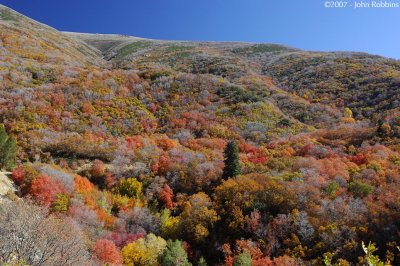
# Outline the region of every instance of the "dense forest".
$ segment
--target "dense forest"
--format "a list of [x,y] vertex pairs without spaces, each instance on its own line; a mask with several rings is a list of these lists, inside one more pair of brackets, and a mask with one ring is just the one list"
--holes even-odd
[[0,265],[211,265],[243,266],[336,265],[400,265],[400,61],[362,53],[311,52],[273,44],[162,41],[115,35],[64,33],[32,20],[0,4],[0,170]]

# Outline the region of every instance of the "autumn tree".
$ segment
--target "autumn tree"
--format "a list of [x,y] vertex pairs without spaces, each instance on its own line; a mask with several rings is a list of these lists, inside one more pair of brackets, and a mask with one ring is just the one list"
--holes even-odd
[[24,170],[22,165],[21,165],[14,169],[11,176],[13,181],[19,186],[23,185],[25,181],[26,172]]
[[132,233],[148,233],[152,232],[154,233],[158,233],[160,224],[160,218],[157,216],[152,214],[148,208],[144,207],[134,207],[133,209],[123,212],[119,212],[120,224],[122,226],[124,226],[126,231]]
[[171,216],[171,211],[168,209],[163,209],[160,214],[160,232],[163,237],[172,238],[177,236],[178,235],[179,225],[180,222],[179,217]]
[[11,176],[12,180],[19,186],[19,189],[20,195],[24,195],[29,192],[32,183],[36,178],[39,174],[39,172],[30,165],[28,164],[26,165],[21,165],[14,169]]
[[164,204],[168,209],[170,209],[174,207],[173,196],[174,198],[173,190],[166,184],[165,184],[162,191],[159,194],[159,198]]
[[95,243],[92,249],[93,252],[99,261],[105,264],[116,264],[118,265],[122,263],[122,256],[119,249],[116,246],[113,241],[105,239],[100,239],[95,242]]
[[123,260],[124,264],[128,265],[149,266],[154,266],[158,265],[158,257],[163,253],[166,248],[167,243],[163,238],[155,236],[154,234],[149,234],[144,238],[139,239],[125,246],[122,250]]
[[57,199],[57,195],[65,192],[65,189],[63,185],[59,180],[55,180],[52,178],[46,175],[42,175],[33,180],[33,181],[30,188],[29,193],[36,201],[42,205],[48,205],[53,203]]
[[353,114],[352,110],[346,107],[344,110],[344,117],[349,118],[353,118]]
[[183,211],[180,216],[181,222],[181,233],[188,234],[190,238],[197,242],[201,242],[205,240],[209,235],[211,229],[214,225],[219,219],[217,212],[212,208],[212,204],[211,200],[208,195],[200,191],[199,193],[192,195],[187,202],[185,202],[183,207]]
[[135,178],[128,178],[126,179],[121,179],[117,185],[114,189],[114,192],[124,196],[126,196],[134,198],[139,198],[142,194],[142,183],[140,182]]
[[0,124],[0,169],[7,168],[9,168],[15,165],[16,160],[17,146],[16,142],[14,138],[8,135],[3,124]]
[[378,123],[377,132],[378,136],[382,137],[383,138],[390,136],[393,134],[393,131],[389,123],[388,123],[384,121],[380,120]]
[[239,160],[238,149],[236,142],[232,140],[232,141],[228,142],[224,151],[224,166],[222,178],[224,179],[228,179],[229,178],[234,177],[240,174],[241,170],[240,164]]

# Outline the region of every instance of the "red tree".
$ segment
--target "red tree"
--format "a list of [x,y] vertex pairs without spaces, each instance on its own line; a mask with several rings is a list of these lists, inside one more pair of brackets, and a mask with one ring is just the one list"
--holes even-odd
[[46,175],[43,175],[38,177],[32,182],[31,187],[29,193],[36,201],[42,205],[47,205],[51,204],[55,201],[57,193],[58,194],[65,193],[65,189],[63,185],[59,180],[55,180],[50,177]]
[[94,245],[92,250],[94,254],[102,263],[107,264],[107,263],[114,264],[121,264],[122,262],[122,257],[120,251],[112,241],[105,239],[98,239]]
[[11,176],[14,182],[19,186],[20,186],[24,183],[25,179],[26,173],[21,165],[13,171]]
[[174,198],[173,190],[166,184],[165,184],[162,190],[159,195],[159,198],[164,204],[168,209],[170,209],[174,207],[173,196]]

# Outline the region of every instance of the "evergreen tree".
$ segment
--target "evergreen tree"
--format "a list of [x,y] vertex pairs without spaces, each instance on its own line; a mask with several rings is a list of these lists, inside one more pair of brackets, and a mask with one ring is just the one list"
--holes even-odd
[[9,168],[15,165],[16,158],[17,148],[16,142],[14,138],[9,136],[8,135],[3,124],[0,124],[0,169],[7,168]]
[[168,240],[166,250],[165,250],[161,260],[162,264],[162,265],[169,266],[188,266],[193,265],[188,261],[188,257],[187,253],[183,247],[182,242],[178,240],[174,241],[170,240]]
[[227,145],[224,151],[224,163],[225,165],[223,170],[223,174],[222,178],[225,179],[231,178],[236,176],[240,174],[241,170],[240,164],[239,160],[238,149],[236,142],[232,140]]

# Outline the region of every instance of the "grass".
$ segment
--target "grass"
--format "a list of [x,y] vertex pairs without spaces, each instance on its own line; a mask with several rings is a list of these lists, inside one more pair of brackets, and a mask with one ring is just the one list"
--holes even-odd
[[10,11],[6,9],[2,10],[0,14],[0,18],[3,20],[9,21],[13,21],[17,22],[18,20],[18,18]]
[[171,59],[176,60],[178,60],[186,58],[193,54],[191,51],[193,48],[194,47],[172,44],[174,45],[170,45],[165,49],[165,53],[172,54],[171,57]]
[[173,45],[169,45],[165,50],[167,53],[174,52],[181,52],[185,51],[190,50],[193,48],[189,46],[178,45],[174,44]]
[[123,58],[133,53],[139,52],[138,51],[149,47],[151,43],[147,41],[138,41],[127,45],[123,47],[119,50],[118,58]]
[[257,44],[248,47],[238,48],[233,50],[234,53],[245,53],[256,54],[263,53],[276,52],[289,51],[293,49],[291,49],[280,45],[272,44]]

